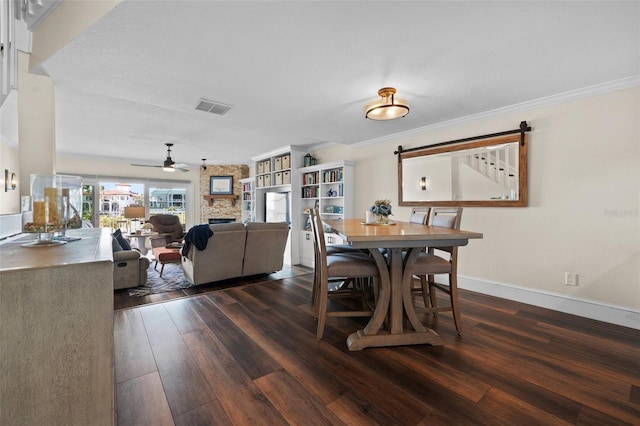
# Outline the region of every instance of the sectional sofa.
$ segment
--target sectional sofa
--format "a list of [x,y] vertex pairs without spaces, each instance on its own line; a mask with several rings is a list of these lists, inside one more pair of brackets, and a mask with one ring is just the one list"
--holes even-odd
[[186,278],[195,285],[203,284],[227,279],[274,272],[282,269],[285,250],[289,232],[289,226],[286,222],[276,223],[251,222],[245,225],[240,223],[213,224],[208,226],[214,234],[209,237],[205,250],[198,250],[195,245],[191,245],[182,257],[182,266]]

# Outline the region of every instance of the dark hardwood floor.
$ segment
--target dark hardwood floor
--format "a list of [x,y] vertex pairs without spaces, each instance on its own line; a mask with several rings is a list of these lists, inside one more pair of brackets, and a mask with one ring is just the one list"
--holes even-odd
[[[276,280],[284,278],[289,278],[310,273],[314,270],[301,265],[284,265],[282,270],[269,274],[263,274],[250,277],[237,278],[220,281],[210,284],[200,285],[180,290],[155,294],[139,297],[130,297],[128,289],[114,290],[114,310],[129,308],[154,303],[164,302],[176,299],[220,290],[228,288],[235,287],[272,280]],[[165,267],[181,268],[180,265],[170,264]]]
[[323,341],[315,340],[315,324],[309,307],[311,274],[269,280],[137,307],[115,310],[115,357],[118,425],[277,425],[343,424],[348,425],[553,425],[560,424],[607,425],[640,424],[640,331],[630,329],[465,291],[460,296],[464,333],[457,337],[450,313],[441,313],[438,318],[424,317],[444,339],[444,347],[432,347],[427,345],[385,348],[370,348],[354,353],[346,349],[346,336],[363,325],[364,319],[329,318]]

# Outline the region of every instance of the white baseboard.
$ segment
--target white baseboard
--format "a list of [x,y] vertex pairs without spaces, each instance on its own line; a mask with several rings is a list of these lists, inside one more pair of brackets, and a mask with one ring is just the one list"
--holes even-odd
[[458,275],[458,288],[463,289],[532,305],[579,316],[640,330],[640,310],[635,310],[631,308],[612,305],[585,299],[574,298],[548,292],[497,282]]

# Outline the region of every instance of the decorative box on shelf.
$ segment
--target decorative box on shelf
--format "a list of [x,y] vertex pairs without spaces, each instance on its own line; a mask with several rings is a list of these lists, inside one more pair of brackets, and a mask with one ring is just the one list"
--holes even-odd
[[289,169],[291,166],[291,158],[290,154],[287,154],[282,157],[282,169]]

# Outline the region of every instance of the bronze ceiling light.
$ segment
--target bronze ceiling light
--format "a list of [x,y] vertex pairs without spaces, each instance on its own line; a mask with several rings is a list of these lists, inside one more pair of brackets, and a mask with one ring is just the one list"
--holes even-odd
[[378,94],[381,98],[380,100],[368,104],[366,108],[366,118],[374,120],[392,120],[406,116],[410,111],[408,102],[403,99],[395,97],[396,89],[392,87],[387,87],[379,89]]

